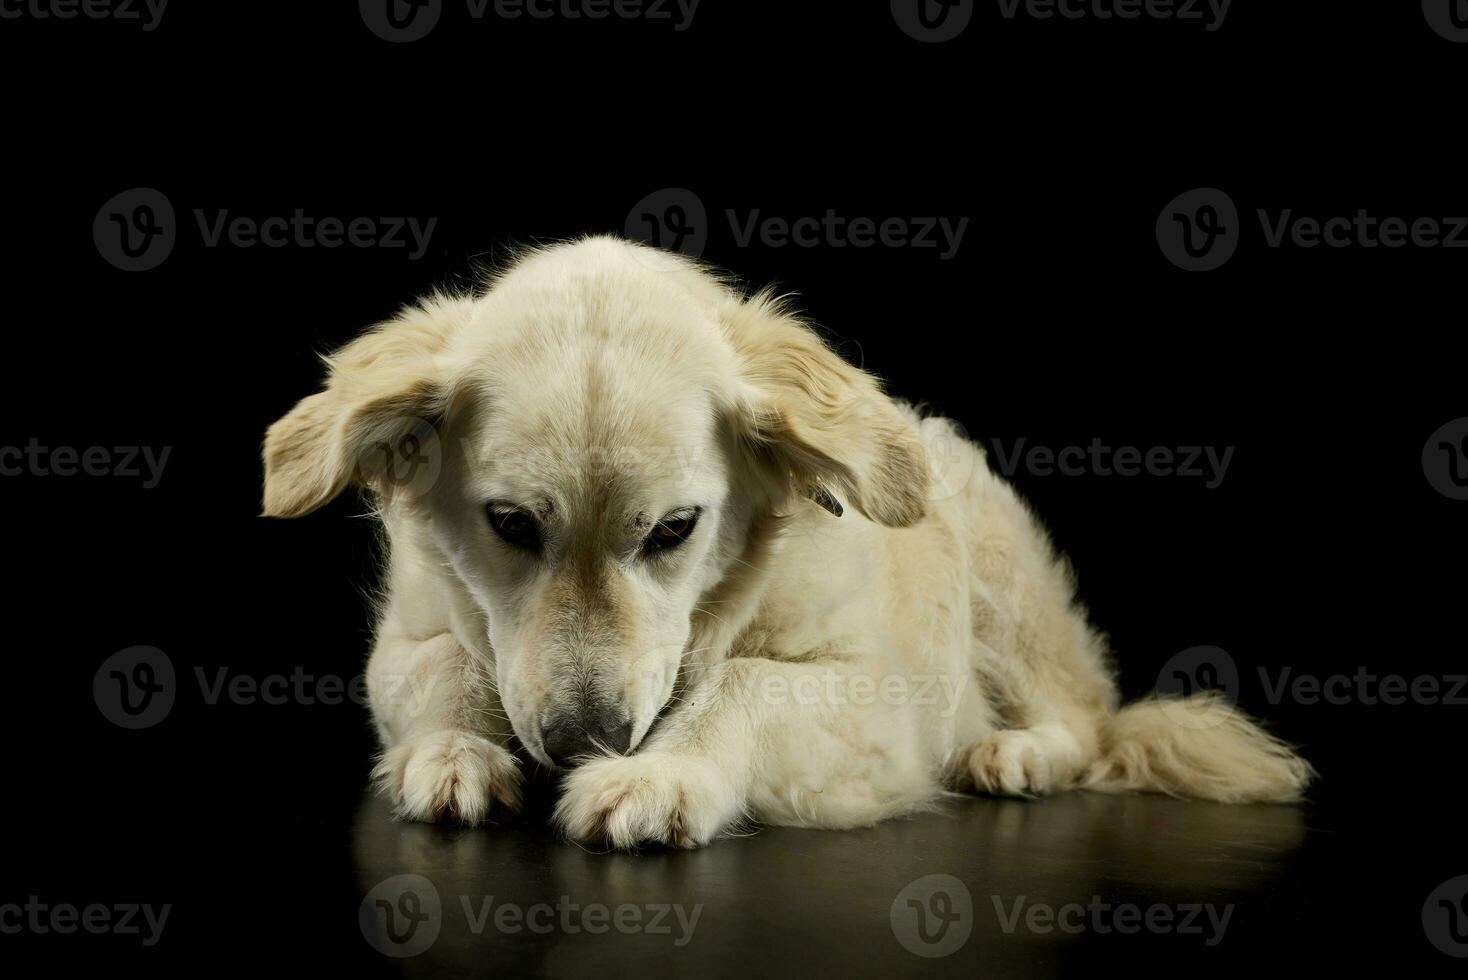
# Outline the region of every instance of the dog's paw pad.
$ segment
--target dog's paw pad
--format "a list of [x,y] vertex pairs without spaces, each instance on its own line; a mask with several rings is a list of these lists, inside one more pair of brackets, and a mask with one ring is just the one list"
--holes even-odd
[[521,801],[521,774],[513,756],[505,748],[478,734],[448,730],[402,742],[385,751],[372,775],[392,801],[397,815],[404,819],[427,822],[450,821],[476,825],[486,820],[495,805],[517,812]]
[[721,772],[707,761],[663,752],[652,752],[630,757],[616,757],[593,760],[571,772],[556,810],[555,821],[570,838],[590,842],[607,842],[618,848],[629,848],[651,841],[679,848],[694,848],[706,844],[742,815],[738,797]]

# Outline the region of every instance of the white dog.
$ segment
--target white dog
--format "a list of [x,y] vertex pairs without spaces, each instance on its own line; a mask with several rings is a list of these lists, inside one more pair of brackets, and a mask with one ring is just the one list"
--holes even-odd
[[496,805],[518,806],[521,777],[510,734],[542,765],[568,768],[555,818],[570,836],[629,848],[645,841],[697,847],[744,820],[835,829],[864,825],[932,803],[946,788],[1028,797],[1071,788],[1156,791],[1229,802],[1297,800],[1314,774],[1308,764],[1218,697],[1152,698],[1120,710],[1105,644],[1076,603],[1069,570],[1025,505],[950,424],[894,402],[768,293],[748,296],[692,260],[603,236],[531,252],[475,296],[434,295],[329,357],[330,381],[268,430],[264,513],[288,518],[312,512],[354,482],[370,488],[390,541],[390,565],[367,681],[384,751],[376,773],[403,818],[482,822]]

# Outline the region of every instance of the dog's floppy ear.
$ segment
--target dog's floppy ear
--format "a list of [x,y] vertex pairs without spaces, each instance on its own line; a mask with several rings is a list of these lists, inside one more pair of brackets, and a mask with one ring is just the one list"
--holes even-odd
[[796,491],[807,494],[836,514],[840,510],[825,489],[836,489],[865,516],[884,525],[901,528],[916,523],[924,515],[930,478],[925,452],[911,420],[882,392],[875,378],[836,355],[813,330],[792,315],[766,291],[741,304],[728,318],[727,331],[741,362],[742,388],[738,410],[743,436],[791,477]]
[[[467,317],[472,300],[436,295],[404,310],[395,318],[377,326],[325,360],[330,370],[325,390],[304,399],[267,430],[263,452],[265,468],[263,515],[275,517],[296,517],[310,513],[333,499],[351,482],[370,483],[384,475],[397,448],[409,440],[417,453],[425,433],[416,432],[443,409],[444,392],[437,357],[449,338]],[[389,459],[378,461],[376,450],[384,447]]]

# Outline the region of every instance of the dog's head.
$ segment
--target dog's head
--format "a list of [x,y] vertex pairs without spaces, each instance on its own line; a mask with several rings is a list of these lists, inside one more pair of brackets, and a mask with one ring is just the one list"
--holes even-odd
[[520,741],[542,762],[562,763],[588,750],[632,751],[673,696],[680,669],[718,629],[698,630],[701,621],[736,630],[747,616],[729,583],[756,575],[772,523],[811,496],[836,513],[842,499],[870,520],[895,527],[913,524],[923,515],[929,471],[913,426],[867,374],[845,362],[766,293],[747,299],[687,259],[599,237],[532,253],[475,298],[435,297],[367,333],[330,359],[329,384],[271,427],[265,442],[265,514],[289,518],[313,511],[354,481],[372,488],[418,540],[392,545],[422,549],[424,559],[447,567],[484,615],[501,699]]

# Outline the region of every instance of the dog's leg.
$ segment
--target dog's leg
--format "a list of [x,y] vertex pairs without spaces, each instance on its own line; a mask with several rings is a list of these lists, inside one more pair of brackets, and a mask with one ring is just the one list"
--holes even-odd
[[1024,728],[1001,730],[961,751],[956,776],[957,785],[996,795],[1015,796],[1038,796],[1072,787],[1095,754],[1093,742],[1090,748],[1078,737],[1076,727],[1058,719]]
[[923,760],[911,704],[901,698],[883,698],[878,689],[879,680],[849,659],[802,663],[740,657],[716,665],[684,694],[680,708],[667,718],[637,755],[592,760],[569,774],[556,814],[558,824],[573,838],[630,847],[646,841],[688,848],[702,845],[747,816],[765,822],[828,827],[863,826],[930,801],[937,789]]
[[979,674],[986,687],[995,694],[1006,727],[959,749],[950,765],[950,777],[956,788],[1009,796],[1037,796],[1074,787],[1099,754],[1101,729],[1115,706],[1115,690],[1100,650],[1100,641],[1079,617],[1067,611],[1003,657],[992,653],[980,660]]
[[513,810],[519,808],[521,776],[516,760],[504,746],[505,739],[485,670],[451,633],[446,632],[420,640],[394,630],[390,616],[380,631],[367,671],[369,700],[384,748],[373,774],[401,818],[421,821],[452,820],[475,825],[485,820],[496,803]]

